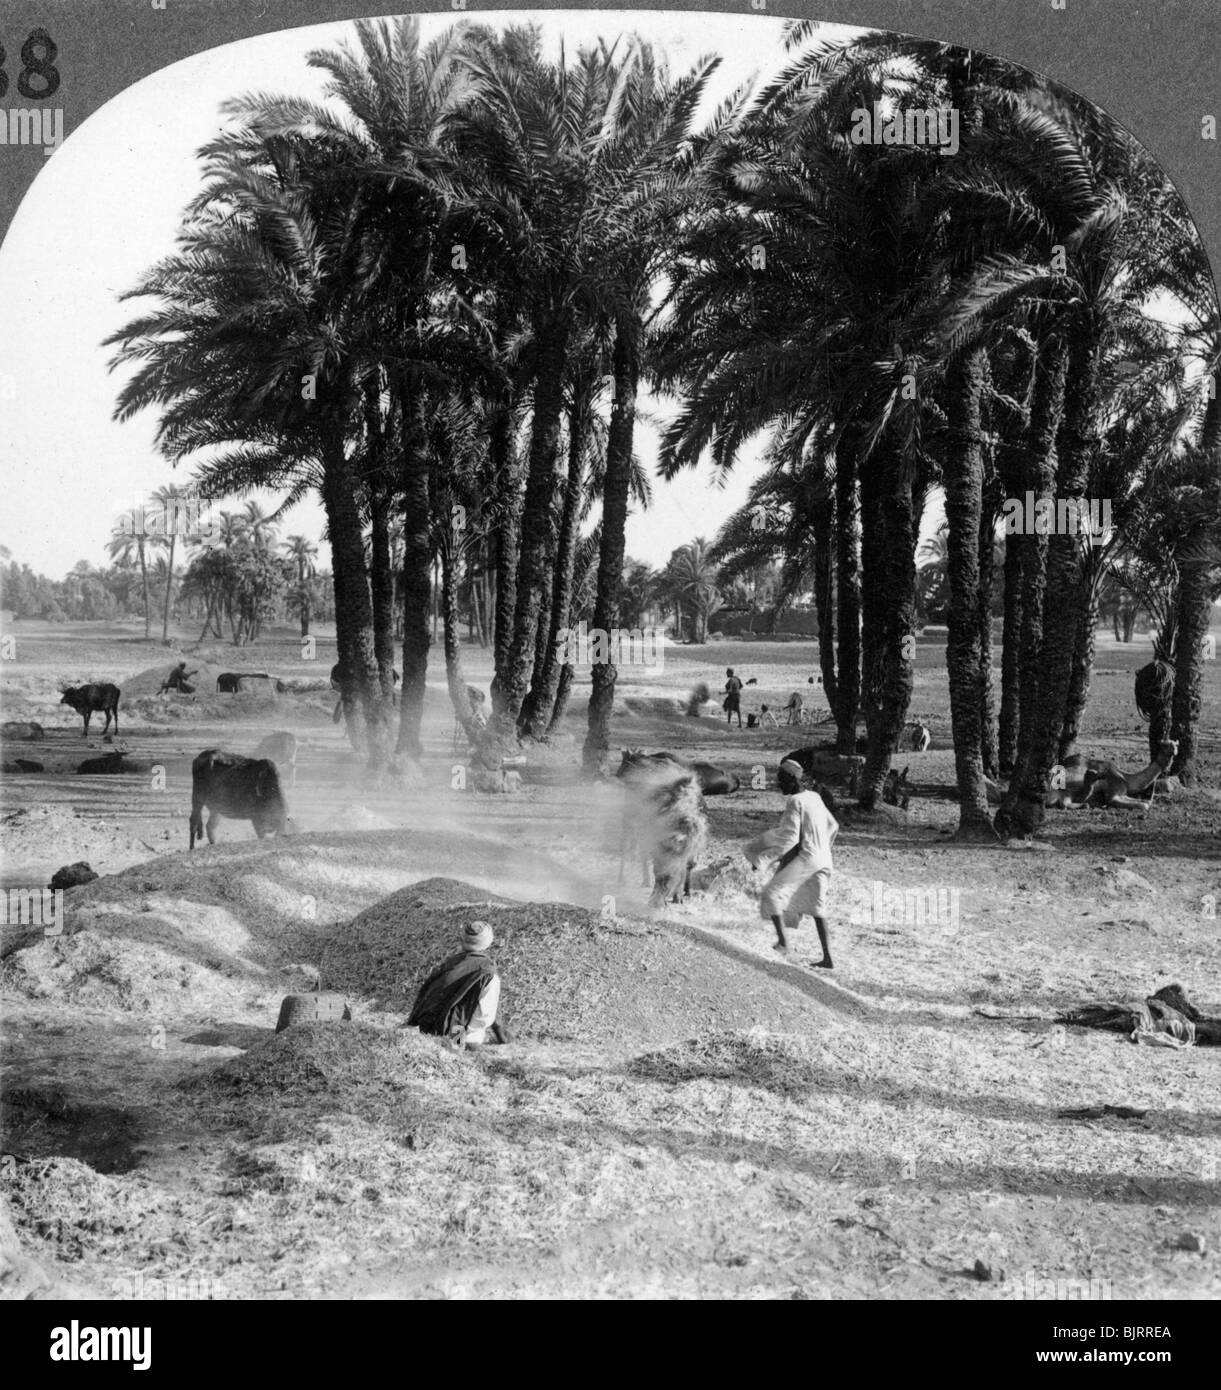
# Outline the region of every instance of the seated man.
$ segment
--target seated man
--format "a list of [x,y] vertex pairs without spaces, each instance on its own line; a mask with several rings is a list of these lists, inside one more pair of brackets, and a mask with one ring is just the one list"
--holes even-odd
[[186,671],[186,660],[179,663],[170,673],[161,687],[160,693],[164,693],[170,690],[176,690],[184,694],[191,694],[195,693],[195,687],[189,683],[190,678],[198,674],[198,670]]
[[464,927],[461,939],[462,949],[444,960],[425,980],[421,986],[407,1022],[424,1033],[448,1038],[467,1048],[475,1048],[486,1043],[504,1044],[510,1041],[507,1032],[496,1020],[500,993],[500,978],[494,963],[486,953],[494,940],[492,927],[487,922],[473,921]]
[[761,727],[769,726],[778,729],[780,725],[773,711],[765,704],[761,704],[760,709],[759,722]]

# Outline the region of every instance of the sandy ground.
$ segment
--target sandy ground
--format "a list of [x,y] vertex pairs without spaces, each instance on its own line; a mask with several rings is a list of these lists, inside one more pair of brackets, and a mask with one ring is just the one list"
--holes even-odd
[[[678,715],[675,702],[700,678],[716,688],[727,664],[756,679],[743,705],[780,704],[817,669],[811,643],[731,643],[668,650],[665,672],[621,683],[614,744],[708,757],[743,777],[739,794],[710,801],[709,864],[724,866],[708,891],[650,918],[632,865],[619,882],[617,789],[578,781],[585,694],[575,698],[567,741],[531,754],[516,796],[464,790],[439,667],[428,690],[425,789],[369,787],[330,721],[330,695],[133,698],[119,736],[139,773],[78,776],[78,761],[111,749],[54,700],[58,679],[123,679],[157,665],[158,651],[121,630],[25,633],[4,684],[4,719],[37,719],[45,737],[3,750],[43,762],[45,771],[0,779],[4,888],[41,886],[59,865],[85,858],[103,878],[68,894],[62,932],[5,929],[5,1137],[0,1179],[25,1248],[50,1274],[108,1295],[176,1289],[185,1296],[1018,1297],[1216,1297],[1221,1288],[1221,1053],[1146,1047],[1053,1023],[1065,1007],[1132,999],[1176,980],[1208,1014],[1221,1014],[1221,798],[1221,679],[1206,667],[1204,787],[1139,811],[1055,813],[1039,849],[965,848],[947,838],[956,818],[942,642],[921,642],[912,712],[934,731],[931,752],[904,758],[920,791],[907,816],[844,820],[832,898],[834,975],[776,959],[739,842],[775,819],[780,798],[751,782],[826,729],[743,731]],[[554,970],[517,986],[554,991],[557,1025],[469,1059],[402,1031],[393,991],[349,989],[360,1028],[272,1040],[279,999],[311,984],[344,947],[348,925],[409,885],[448,878],[455,922],[492,898],[573,906],[533,910],[553,938]],[[217,846],[186,853],[191,757],[207,745],[247,751],[273,728],[293,729],[303,743],[289,802],[303,835],[258,843],[246,823],[223,822]],[[1131,679],[1149,650],[1102,641],[1083,745],[1133,771],[1147,760]],[[310,664],[285,633],[248,654],[213,648],[209,663],[317,681],[334,659],[324,642]],[[1073,1119],[1064,1109],[1129,1105],[1140,1118]],[[380,927],[413,949],[410,900],[404,916]],[[585,1025],[572,1037],[561,1024],[576,990]],[[467,677],[486,688],[491,668],[470,648]],[[797,933],[798,963],[813,949],[810,923]]]

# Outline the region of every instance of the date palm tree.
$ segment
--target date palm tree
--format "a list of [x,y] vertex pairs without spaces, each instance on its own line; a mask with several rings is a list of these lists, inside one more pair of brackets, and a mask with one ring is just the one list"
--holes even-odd
[[123,518],[117,523],[107,544],[108,554],[113,561],[122,566],[138,564],[141,576],[144,622],[146,642],[150,635],[150,610],[148,572],[148,547],[150,539],[144,518],[133,515]]
[[318,549],[316,544],[303,535],[295,534],[282,543],[282,548],[296,570],[296,584],[292,594],[293,602],[297,605],[300,621],[302,638],[308,637],[311,617],[311,591],[309,582],[316,573]]

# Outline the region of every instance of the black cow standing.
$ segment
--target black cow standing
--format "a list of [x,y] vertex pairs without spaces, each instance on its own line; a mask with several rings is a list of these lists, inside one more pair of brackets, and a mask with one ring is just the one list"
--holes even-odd
[[[343,708],[342,694],[345,681],[345,669],[342,662],[336,662],[331,670],[330,677],[331,688],[341,696],[333,713],[332,722],[337,725],[342,718]],[[397,669],[392,669],[392,683],[394,687],[400,683],[400,675]],[[391,703],[397,705],[397,694],[393,694]]]
[[209,812],[206,831],[209,844],[215,843],[216,824],[221,817],[251,820],[258,839],[270,834],[283,834],[292,829],[275,764],[271,759],[254,759],[216,749],[207,749],[197,756],[192,763],[192,807],[189,826],[189,848],[193,850],[196,839],[204,836],[203,812],[206,806]]
[[64,687],[60,704],[67,704],[84,718],[84,737],[88,736],[92,712],[104,712],[106,717],[103,736],[107,733],[113,716],[115,733],[119,733],[118,707],[121,694],[119,687],[110,683],[94,683],[76,687]]

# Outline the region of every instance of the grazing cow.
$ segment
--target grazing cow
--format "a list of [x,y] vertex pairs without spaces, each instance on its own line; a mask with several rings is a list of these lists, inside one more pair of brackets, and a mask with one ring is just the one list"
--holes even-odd
[[923,752],[927,751],[931,744],[931,731],[919,721],[915,721],[907,726],[908,734],[908,744],[911,751]]
[[265,736],[250,755],[255,759],[268,759],[276,764],[278,770],[287,766],[290,772],[289,781],[291,787],[295,787],[295,767],[299,744],[295,734],[288,731],[278,731]]
[[[631,750],[624,752],[616,777],[625,783],[629,798],[625,803],[620,846],[620,878],[621,882],[629,839],[641,853],[643,884],[648,887],[650,863],[653,871],[653,889],[649,906],[659,906],[689,894],[691,870],[708,837],[699,772],[666,753],[648,754]],[[725,782],[724,791],[736,790],[737,781],[709,764],[702,765],[710,773],[714,773]]]
[[189,849],[193,850],[196,839],[204,835],[203,809],[209,810],[206,832],[209,844],[215,843],[215,827],[221,817],[251,820],[257,837],[288,833],[291,828],[276,766],[270,759],[254,759],[213,748],[204,751],[195,758],[192,765],[193,794],[189,828]]
[[84,718],[84,737],[88,736],[91,717],[93,712],[104,712],[106,717],[103,736],[108,732],[113,715],[115,733],[119,733],[118,707],[121,694],[119,687],[110,683],[92,683],[77,687],[61,687],[61,704],[67,704]]
[[241,691],[242,674],[230,672],[219,674],[216,683],[216,693],[224,693],[235,694]]
[[821,778],[841,780],[850,785],[854,774],[858,774],[864,763],[864,758],[858,755],[839,755],[829,748],[807,747],[786,754],[786,760],[797,763],[809,779]]

